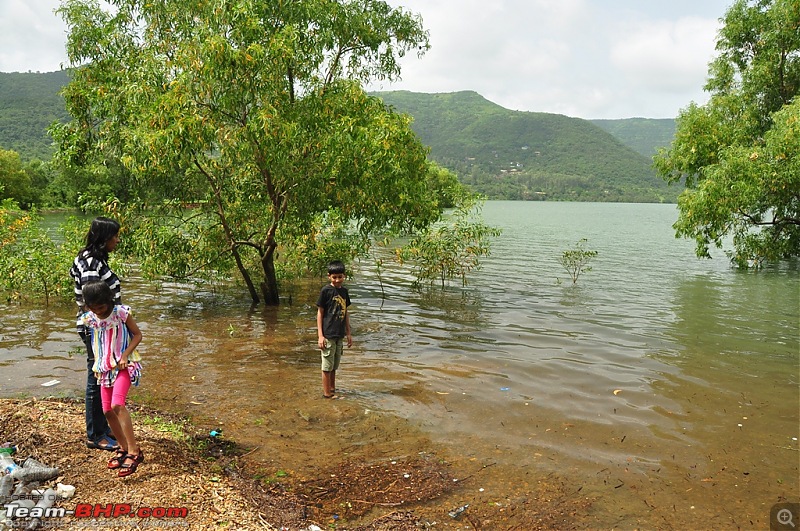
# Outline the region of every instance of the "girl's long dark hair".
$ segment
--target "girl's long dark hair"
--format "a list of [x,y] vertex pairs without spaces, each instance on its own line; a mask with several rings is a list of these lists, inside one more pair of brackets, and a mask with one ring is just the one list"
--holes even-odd
[[105,217],[97,217],[92,222],[86,238],[86,246],[82,249],[81,253],[104,261],[108,261],[108,251],[105,244],[118,233],[120,229],[120,224],[115,220]]
[[115,303],[114,294],[110,287],[103,280],[97,280],[86,283],[83,287],[82,292],[85,306],[95,306],[103,304],[113,307]]

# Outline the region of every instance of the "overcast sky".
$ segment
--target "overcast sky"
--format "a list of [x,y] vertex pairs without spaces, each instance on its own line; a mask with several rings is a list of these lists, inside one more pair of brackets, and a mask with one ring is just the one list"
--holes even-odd
[[[370,86],[370,90],[407,90],[432,93],[471,90],[504,107],[516,110],[557,113],[580,118],[672,118],[692,101],[702,104],[708,99],[703,90],[721,19],[733,0],[387,0],[422,16],[424,27],[430,32],[431,50],[419,60],[414,54],[403,61],[402,82]],[[60,0],[0,0],[0,72],[47,72],[59,70],[66,61],[64,23],[54,12]]]

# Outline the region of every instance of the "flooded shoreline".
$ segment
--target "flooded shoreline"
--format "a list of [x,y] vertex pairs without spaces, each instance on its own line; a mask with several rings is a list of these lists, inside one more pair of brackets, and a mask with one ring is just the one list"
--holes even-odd
[[[530,495],[542,482],[557,485],[562,504],[580,506],[588,512],[574,517],[588,528],[686,528],[767,525],[771,500],[792,496],[791,462],[775,463],[775,459],[792,459],[791,440],[785,441],[786,449],[772,448],[769,438],[752,437],[765,428],[763,410],[775,407],[744,395],[730,403],[728,393],[707,389],[703,407],[717,409],[723,423],[731,423],[728,444],[714,448],[707,439],[717,428],[698,425],[691,411],[667,411],[646,402],[646,393],[626,388],[616,394],[609,388],[608,399],[618,402],[605,419],[579,414],[565,417],[533,396],[515,394],[513,384],[502,387],[490,384],[498,368],[426,367],[414,363],[382,364],[363,343],[346,352],[339,378],[343,399],[331,402],[321,398],[317,353],[299,346],[313,338],[312,331],[295,326],[296,336],[267,344],[255,339],[263,334],[261,318],[250,329],[242,322],[234,323],[235,334],[219,334],[213,342],[187,336],[168,349],[163,344],[176,336],[161,337],[151,325],[146,371],[142,386],[131,393],[132,401],[193,418],[195,424],[222,431],[236,443],[255,449],[249,457],[269,470],[287,470],[298,477],[308,478],[336,459],[356,459],[363,462],[405,458],[431,452],[450,464],[457,477],[473,476],[469,486],[436,502],[445,505],[497,503]],[[83,360],[78,354],[79,340],[65,338],[68,346],[52,339],[46,343],[74,353],[71,359],[44,354],[38,362],[72,371],[57,386],[27,389],[34,395],[82,396]],[[670,430],[626,419],[626,408],[653,410],[652,415],[675,418]],[[754,484],[774,484],[774,497],[755,501],[747,494]],[[679,374],[652,384],[668,394],[671,386],[684,385]],[[502,396],[502,401],[486,400],[486,395]],[[221,332],[226,319],[212,326]],[[783,414],[790,421],[792,412],[790,407]],[[244,332],[255,336],[242,342]]]
[[[134,308],[145,338],[142,347],[146,367],[141,387],[133,391],[131,400],[184,415],[255,450],[250,456],[270,468],[285,468],[306,477],[332,459],[351,458],[367,461],[431,451],[472,482],[442,504],[492,504],[537,492],[537,485],[556,483],[562,502],[580,509],[575,517],[589,528],[767,528],[772,504],[795,500],[798,492],[798,404],[800,400],[800,277],[796,271],[756,274],[733,272],[722,262],[699,262],[691,256],[691,242],[675,241],[669,229],[670,210],[667,205],[521,205],[504,203],[486,211],[488,222],[503,225],[504,231],[482,269],[469,287],[413,292],[406,272],[387,266],[378,280],[370,263],[355,264],[349,285],[353,302],[354,347],[346,350],[336,384],[344,390],[342,400],[322,400],[313,302],[322,280],[296,287],[291,305],[253,310],[236,290],[211,293],[198,288],[165,283],[156,289],[136,278],[125,279],[124,300]],[[0,314],[0,397],[22,393],[82,396],[85,367],[82,346],[73,329],[71,305],[43,307],[4,305]],[[601,252],[593,270],[574,287],[558,281],[557,252],[574,244],[576,236],[588,236],[589,246]],[[40,385],[54,379],[62,382],[46,389]]]

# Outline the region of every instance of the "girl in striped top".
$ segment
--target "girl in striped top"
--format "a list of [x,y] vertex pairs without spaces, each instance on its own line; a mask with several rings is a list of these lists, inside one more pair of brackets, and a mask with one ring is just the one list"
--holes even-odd
[[134,473],[144,457],[133,432],[132,420],[125,404],[131,385],[138,385],[141,372],[141,359],[136,349],[142,338],[141,332],[131,313],[130,307],[115,303],[113,292],[103,280],[91,282],[83,286],[83,296],[85,305],[88,310],[81,318],[82,323],[91,338],[91,344],[95,357],[93,371],[99,383],[103,411],[119,443],[120,448],[108,464],[108,469],[119,469],[118,476],[124,477]]

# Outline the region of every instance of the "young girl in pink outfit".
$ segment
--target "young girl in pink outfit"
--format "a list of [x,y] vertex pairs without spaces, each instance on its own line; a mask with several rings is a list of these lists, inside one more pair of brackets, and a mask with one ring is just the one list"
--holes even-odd
[[95,355],[95,362],[92,369],[96,376],[99,384],[103,411],[120,447],[108,464],[108,469],[119,469],[118,476],[125,477],[136,472],[138,465],[144,461],[144,455],[140,448],[133,432],[131,417],[125,405],[127,395],[131,385],[138,385],[141,373],[140,355],[135,350],[142,338],[142,334],[131,313],[130,307],[116,304],[112,290],[104,281],[92,281],[83,286],[83,296],[85,307],[89,310],[81,318],[82,323],[91,336],[92,348]]

